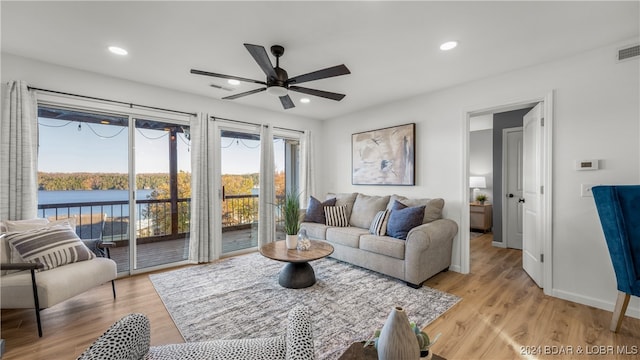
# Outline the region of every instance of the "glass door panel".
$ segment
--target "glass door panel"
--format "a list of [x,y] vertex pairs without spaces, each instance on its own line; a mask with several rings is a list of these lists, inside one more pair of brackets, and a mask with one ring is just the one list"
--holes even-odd
[[135,161],[136,207],[134,224],[135,248],[132,257],[133,269],[141,269],[188,260],[191,187],[191,175],[189,126],[146,119],[135,119]]
[[111,249],[111,256],[117,263],[119,272],[127,272],[129,268],[129,254],[127,225],[130,212],[129,197],[128,116],[126,116],[40,105],[38,109],[39,137],[38,164],[38,180],[39,184],[38,203],[38,216],[53,220],[73,217],[77,236],[89,242],[95,241],[114,242],[117,246]]
[[222,202],[221,214],[222,218],[222,255],[257,247],[258,235],[258,199],[260,192],[259,176],[260,168],[260,134],[245,131],[221,130],[220,134],[221,140],[221,168]]

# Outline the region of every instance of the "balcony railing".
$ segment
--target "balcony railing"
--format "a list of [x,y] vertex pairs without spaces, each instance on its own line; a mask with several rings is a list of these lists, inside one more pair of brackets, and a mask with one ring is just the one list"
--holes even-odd
[[[101,237],[105,241],[124,242],[129,240],[129,201],[122,201],[106,201],[67,203],[43,204],[38,205],[39,216],[53,220],[62,219],[72,217],[76,218],[76,232],[80,238],[96,238]],[[167,240],[184,239],[189,232],[190,216],[190,198],[176,200],[177,212],[171,212],[172,203],[171,199],[135,200],[137,219],[135,226],[137,243],[153,242]],[[222,203],[222,232],[249,228],[258,222],[258,195],[227,195]],[[280,195],[276,201],[275,208],[276,226],[282,225],[283,219],[279,210],[284,199]]]

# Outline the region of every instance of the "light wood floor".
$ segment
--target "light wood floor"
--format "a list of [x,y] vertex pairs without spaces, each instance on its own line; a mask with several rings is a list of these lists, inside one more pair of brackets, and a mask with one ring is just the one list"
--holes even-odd
[[[640,320],[626,317],[619,334],[611,333],[608,329],[611,316],[609,312],[545,296],[521,269],[521,251],[491,247],[491,233],[471,240],[472,272],[468,275],[451,272],[441,273],[427,281],[425,285],[461,296],[463,300],[425,329],[432,336],[441,331],[442,336],[432,350],[447,359],[630,359],[640,358]],[[2,310],[2,336],[6,341],[6,352],[2,360],[23,359],[74,359],[116,320],[131,312],[143,312],[151,319],[151,345],[182,342],[182,338],[146,275],[140,275],[116,280],[118,299],[112,300],[110,284],[104,285],[42,312],[44,338],[38,338],[33,310]],[[618,355],[618,346],[627,348],[627,352],[639,355]],[[576,355],[579,345],[583,354]],[[566,355],[571,350],[574,356]]]

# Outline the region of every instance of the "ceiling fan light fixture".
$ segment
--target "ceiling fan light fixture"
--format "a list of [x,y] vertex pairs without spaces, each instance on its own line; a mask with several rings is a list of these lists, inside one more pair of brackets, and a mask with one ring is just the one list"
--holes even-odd
[[288,94],[288,90],[286,87],[280,86],[269,86],[266,91],[268,94],[279,97],[284,96]]
[[235,86],[240,85],[240,81],[235,79],[230,79],[226,82],[228,82],[228,84],[233,85]]

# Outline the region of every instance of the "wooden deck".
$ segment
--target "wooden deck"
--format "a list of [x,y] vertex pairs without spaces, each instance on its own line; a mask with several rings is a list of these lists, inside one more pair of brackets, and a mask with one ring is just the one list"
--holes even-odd
[[[137,244],[137,269],[147,268],[187,260],[189,253],[189,239],[182,239],[180,240],[174,240],[142,244]],[[236,251],[257,247],[257,229],[246,229],[222,232],[222,255]],[[118,272],[124,272],[129,271],[129,246],[123,246],[110,249],[111,257],[118,265]],[[284,239],[284,233],[278,232],[276,236],[279,239]]]

